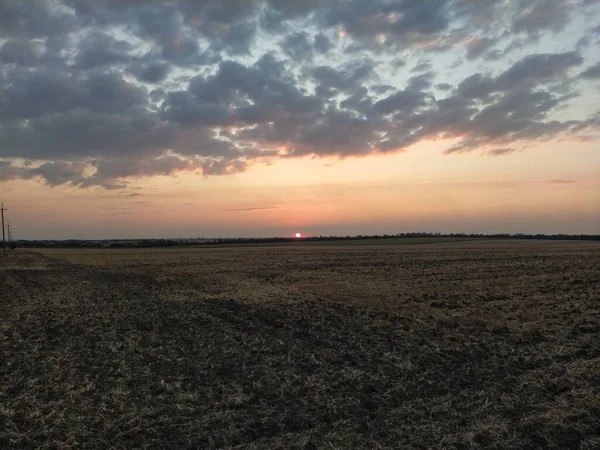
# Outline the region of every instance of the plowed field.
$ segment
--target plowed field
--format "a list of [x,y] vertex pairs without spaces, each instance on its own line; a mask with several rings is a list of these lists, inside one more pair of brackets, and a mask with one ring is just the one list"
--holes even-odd
[[591,243],[484,241],[404,246],[187,249],[161,250],[18,250],[0,262],[0,448],[87,449],[177,448],[276,449],[387,448],[600,449],[600,244]]

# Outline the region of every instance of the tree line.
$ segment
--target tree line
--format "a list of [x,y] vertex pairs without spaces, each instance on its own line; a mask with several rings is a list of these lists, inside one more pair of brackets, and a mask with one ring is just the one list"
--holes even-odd
[[261,244],[303,242],[371,240],[386,239],[421,238],[454,238],[477,239],[508,239],[573,240],[600,241],[600,235],[543,234],[503,233],[493,234],[471,233],[442,233],[413,232],[393,234],[328,236],[312,236],[299,238],[285,237],[259,238],[232,238],[196,239],[140,239],[114,240],[19,240],[12,242],[15,247],[50,247],[73,248],[140,248],[163,247],[198,246],[232,245],[239,244]]

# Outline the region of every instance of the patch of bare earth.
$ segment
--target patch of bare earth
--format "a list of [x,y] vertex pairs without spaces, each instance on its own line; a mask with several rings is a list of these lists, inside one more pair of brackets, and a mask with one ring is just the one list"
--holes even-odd
[[127,251],[49,251],[45,255],[19,251],[0,261],[6,277],[0,291],[0,448],[90,449],[173,448],[279,449],[381,448],[600,449],[600,246],[592,243],[473,243],[418,246],[346,248],[194,249]]

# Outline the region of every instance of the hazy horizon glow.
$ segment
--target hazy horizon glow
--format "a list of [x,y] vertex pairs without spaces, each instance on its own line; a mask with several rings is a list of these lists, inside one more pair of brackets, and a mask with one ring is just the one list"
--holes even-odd
[[600,16],[600,2],[539,0],[524,2],[507,0],[337,1],[248,0],[131,2],[62,0],[31,2],[5,0],[0,6],[0,199],[7,207],[15,238],[55,238],[248,237],[365,234],[419,232],[600,234],[600,29],[593,19]]

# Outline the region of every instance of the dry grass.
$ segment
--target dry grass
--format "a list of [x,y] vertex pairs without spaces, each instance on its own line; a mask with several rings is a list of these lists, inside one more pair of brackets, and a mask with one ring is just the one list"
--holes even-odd
[[39,254],[19,251],[0,262],[7,275],[0,294],[0,448],[247,448],[501,448],[530,449],[599,448],[600,432],[600,245],[590,243],[485,242],[399,247],[346,247],[137,250],[52,250]]

